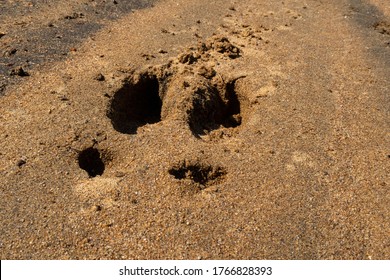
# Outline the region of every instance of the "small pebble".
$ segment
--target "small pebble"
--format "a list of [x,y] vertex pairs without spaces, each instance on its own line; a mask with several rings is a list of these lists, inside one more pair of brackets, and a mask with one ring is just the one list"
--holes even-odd
[[104,81],[105,79],[104,75],[100,73],[97,75],[96,74],[95,80],[100,81]]
[[12,48],[8,50],[3,53],[3,55],[8,57],[14,55],[17,51],[17,49],[13,48]]
[[22,158],[23,159],[19,159],[16,164],[18,167],[21,167],[26,164],[26,160]]
[[98,212],[102,210],[102,207],[99,205],[96,205],[92,206],[92,211],[94,211]]
[[16,68],[12,70],[11,69],[10,75],[13,76],[19,76],[21,77],[30,76],[28,72],[27,72],[21,67],[17,67],[19,68]]
[[121,171],[117,171],[116,173],[115,171],[115,176],[118,177],[124,177],[126,174],[125,173]]

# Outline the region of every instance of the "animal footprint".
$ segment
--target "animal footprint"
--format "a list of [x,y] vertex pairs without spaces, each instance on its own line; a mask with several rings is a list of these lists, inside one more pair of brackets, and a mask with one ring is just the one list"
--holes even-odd
[[179,119],[187,123],[189,128],[196,137],[202,136],[220,128],[235,128],[242,124],[240,99],[235,90],[235,83],[238,78],[224,79],[222,74],[216,72],[212,65],[216,63],[236,59],[241,56],[241,50],[232,44],[225,36],[214,36],[204,43],[200,43],[196,49],[191,49],[181,54],[171,62],[165,65],[149,68],[139,73],[134,74],[123,82],[123,86],[114,93],[107,110],[107,115],[110,119],[114,129],[124,134],[136,134],[138,128],[148,124],[153,124],[165,120]]
[[107,115],[111,120],[114,129],[121,133],[134,134],[137,132],[137,128],[145,125],[146,124],[152,124],[161,121],[162,97],[160,91],[160,83],[156,75],[152,73],[146,72],[132,77],[129,80],[125,81],[123,87],[116,91],[109,105]]
[[193,162],[189,161],[184,161],[174,166],[168,171],[170,175],[174,176],[174,178],[181,181],[184,180],[190,183],[191,187],[197,191],[203,190],[209,187],[214,185],[219,184],[223,181],[225,176],[227,173],[225,169],[221,167],[215,167],[211,165],[197,161]]

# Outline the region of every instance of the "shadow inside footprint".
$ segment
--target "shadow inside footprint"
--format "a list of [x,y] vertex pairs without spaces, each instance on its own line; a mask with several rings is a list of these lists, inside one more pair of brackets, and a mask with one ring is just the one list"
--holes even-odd
[[130,134],[136,134],[138,127],[148,124],[152,124],[161,121],[161,116],[162,100],[159,93],[159,82],[156,76],[145,73],[140,75],[136,81],[127,81],[114,95],[108,109],[107,115],[111,120],[114,129],[121,133]]
[[241,123],[241,105],[238,97],[235,91],[235,80],[226,84],[224,90],[220,90],[216,87],[210,86],[206,88],[198,88],[194,95],[192,107],[189,113],[189,125],[193,134],[198,137],[206,134],[221,127],[230,128],[238,127]]
[[236,92],[235,91],[235,81],[231,82],[226,85],[226,96],[227,102],[225,108],[225,112],[224,117],[222,121],[222,125],[227,128],[231,127],[233,128],[238,126],[241,125],[241,105]]

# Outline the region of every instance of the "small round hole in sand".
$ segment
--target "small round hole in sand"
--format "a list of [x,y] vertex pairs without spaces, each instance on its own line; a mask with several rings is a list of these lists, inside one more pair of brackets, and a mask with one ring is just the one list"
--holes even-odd
[[101,157],[101,155],[98,149],[91,147],[80,152],[79,156],[78,157],[78,161],[80,168],[86,171],[90,177],[95,177],[98,175],[102,175],[105,169],[105,165]]

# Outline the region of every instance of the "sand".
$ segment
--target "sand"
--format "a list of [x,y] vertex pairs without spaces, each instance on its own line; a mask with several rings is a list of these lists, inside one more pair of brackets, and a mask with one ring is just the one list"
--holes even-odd
[[[223,1],[163,0],[118,10],[124,1],[120,1],[100,16],[95,14],[107,1],[59,1],[55,7],[38,1],[20,1],[26,5],[12,8],[16,1],[6,1],[0,14],[1,77],[0,118],[0,177],[1,259],[390,259],[389,121],[390,49],[390,7],[386,0],[298,1]],[[54,45],[49,37],[59,35],[52,27],[71,38]],[[21,55],[20,49],[30,45],[32,49]]]

